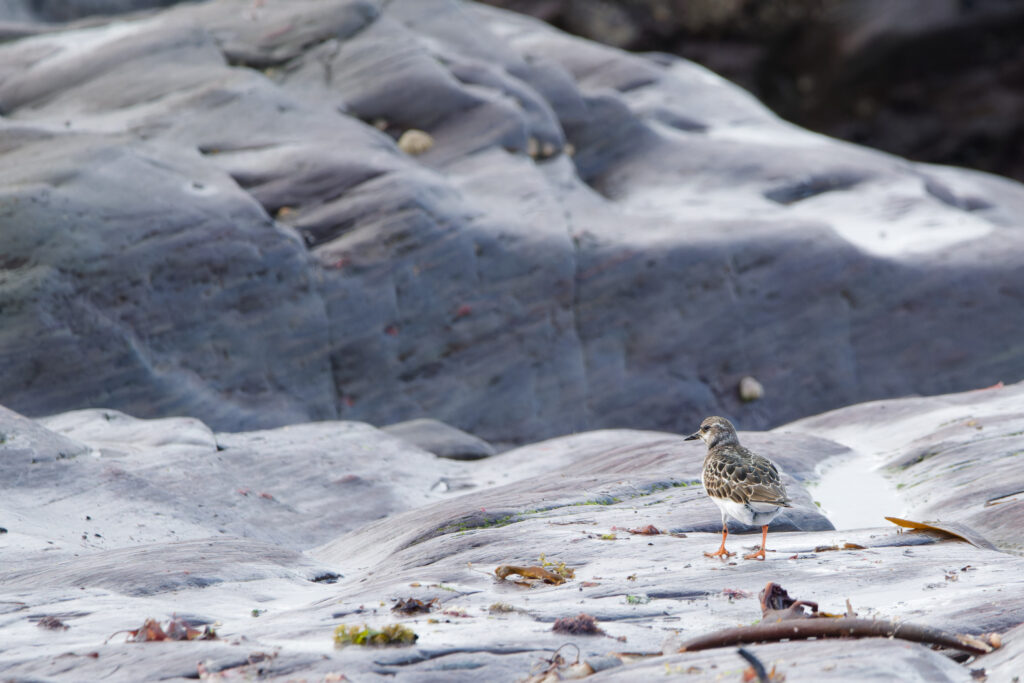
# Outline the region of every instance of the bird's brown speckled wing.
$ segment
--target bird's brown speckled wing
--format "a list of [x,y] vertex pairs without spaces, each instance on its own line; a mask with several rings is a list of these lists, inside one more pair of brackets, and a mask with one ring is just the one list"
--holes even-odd
[[711,496],[741,503],[756,502],[772,503],[781,506],[788,507],[790,502],[775,466],[771,461],[755,454],[740,445],[713,449],[708,455],[705,461],[703,476],[707,492]]

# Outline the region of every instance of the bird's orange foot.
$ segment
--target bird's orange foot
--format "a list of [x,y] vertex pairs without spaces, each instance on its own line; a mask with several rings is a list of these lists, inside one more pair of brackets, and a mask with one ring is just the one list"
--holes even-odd
[[764,560],[766,559],[765,550],[766,549],[762,548],[755,552],[744,555],[744,559],[757,559]]
[[704,555],[710,558],[722,557],[722,559],[732,557],[736,553],[728,552],[723,545],[719,550],[713,553],[705,552]]

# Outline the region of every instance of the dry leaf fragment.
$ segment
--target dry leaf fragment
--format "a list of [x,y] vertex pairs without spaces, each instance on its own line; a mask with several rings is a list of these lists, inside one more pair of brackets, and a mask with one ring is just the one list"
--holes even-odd
[[661,531],[652,525],[648,525],[635,529],[628,529],[628,532],[632,534],[643,535],[658,535],[662,533]]
[[211,640],[219,638],[216,633],[208,624],[201,629],[194,628],[183,619],[175,616],[168,623],[166,628],[162,627],[156,619],[147,618],[139,629],[118,632],[128,632],[127,642],[147,642],[171,640],[181,641],[200,640]]
[[536,579],[552,584],[557,585],[564,583],[565,578],[542,567],[538,566],[532,566],[526,567],[510,565],[500,565],[495,570],[496,576],[500,579],[504,579],[512,574],[516,574],[525,578]]

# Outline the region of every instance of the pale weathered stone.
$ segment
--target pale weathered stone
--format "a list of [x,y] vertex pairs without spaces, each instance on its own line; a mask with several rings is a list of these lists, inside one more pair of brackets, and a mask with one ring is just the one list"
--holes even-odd
[[[963,665],[924,645],[889,639],[777,643],[747,648],[791,681],[881,680],[918,675],[934,681],[969,681],[971,669],[984,667],[991,680],[1009,679],[1020,661],[1019,634],[1024,605],[1024,559],[1014,553],[981,549],[937,533],[904,532],[891,525],[836,531],[803,489],[825,459],[870,456],[821,437],[888,439],[899,456],[901,441],[929,443],[966,431],[978,438],[992,428],[989,445],[1012,439],[1024,384],[991,391],[856,406],[767,432],[743,432],[742,442],[778,462],[796,507],[772,524],[766,562],[707,559],[702,552],[718,547],[720,515],[698,482],[704,447],[672,434],[626,430],[595,431],[536,443],[477,461],[443,460],[366,424],[331,422],[236,434],[214,433],[193,419],[137,420],[113,411],[86,411],[53,416],[40,423],[0,410],[0,453],[5,485],[0,510],[3,550],[0,674],[7,678],[185,678],[205,672],[315,679],[341,674],[359,680],[466,678],[501,681],[524,680],[564,645],[595,671],[594,680],[632,680],[679,673],[701,680],[743,670],[733,647],[675,655],[672,644],[718,629],[757,622],[762,616],[756,593],[771,581],[835,614],[851,606],[860,616],[893,619],[959,632],[1001,635],[1002,649]],[[933,514],[976,522],[1006,551],[1019,543],[1020,506],[1007,502],[996,525],[964,501],[988,495],[987,479],[953,479],[965,517],[949,502],[938,507],[911,490],[942,485],[944,472],[920,470],[931,457],[896,475],[924,477],[920,486],[902,488],[912,515]],[[116,632],[176,616],[214,625],[222,640],[184,643],[127,643]],[[381,626],[401,622],[420,635],[414,646],[334,649],[331,633],[338,624]],[[564,584],[528,588],[494,576],[496,566],[565,562],[576,574]],[[554,620],[582,613],[593,616],[606,636],[553,633]],[[438,600],[430,613],[403,616],[390,610],[397,599]],[[743,551],[759,545],[758,531],[731,526],[730,549]],[[971,451],[958,466],[976,471],[987,463],[984,452]],[[52,615],[71,628],[45,632],[35,624]],[[999,475],[1012,487],[1014,470],[1002,468]],[[663,534],[631,534],[651,524]],[[619,658],[622,652],[647,654],[647,659]]]

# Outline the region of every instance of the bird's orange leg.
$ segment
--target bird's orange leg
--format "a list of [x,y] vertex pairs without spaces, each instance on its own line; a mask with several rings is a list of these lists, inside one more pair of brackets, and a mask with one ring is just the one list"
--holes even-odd
[[766,539],[768,528],[767,524],[762,527],[762,542],[760,550],[754,552],[746,555],[744,555],[744,559],[758,559],[765,560],[766,558],[765,554],[766,548]]
[[723,533],[721,546],[716,552],[712,553],[705,552],[704,555],[711,558],[718,557],[726,558],[731,557],[736,554],[727,551],[725,547],[725,543],[728,533],[727,525],[723,522],[723,528],[722,533]]

